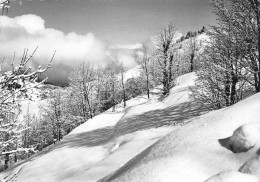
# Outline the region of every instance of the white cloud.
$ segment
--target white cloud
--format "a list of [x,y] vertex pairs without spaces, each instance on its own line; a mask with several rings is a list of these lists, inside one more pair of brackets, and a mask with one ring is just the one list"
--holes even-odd
[[34,15],[25,15],[13,18],[10,18],[3,16],[0,17],[0,30],[1,28],[0,37],[0,57],[8,57],[12,56],[14,52],[22,54],[24,49],[26,48],[32,51],[38,46],[39,48],[36,53],[34,58],[40,63],[47,63],[55,49],[57,53],[55,59],[56,64],[74,65],[79,62],[86,61],[100,62],[101,64],[105,61],[107,46],[97,39],[92,33],[88,33],[84,35],[80,35],[74,32],[68,33],[70,34],[65,34],[61,31],[49,28],[45,28],[45,21],[41,17]]
[[110,46],[112,50],[113,49],[131,49],[129,50],[142,49],[143,47],[143,45],[139,43],[135,43],[137,44],[126,45],[122,45],[118,44],[119,45],[112,45]]
[[[58,77],[65,77],[62,73],[64,66],[71,69],[71,68],[84,61],[90,62],[94,65],[104,66],[107,64],[107,60],[111,59],[119,63],[123,63],[126,67],[130,68],[136,65],[137,53],[142,48],[142,44],[126,45],[110,45],[97,39],[93,33],[89,33],[82,35],[73,32],[66,34],[59,30],[45,27],[45,22],[40,16],[29,14],[11,18],[4,16],[0,16],[0,59],[4,57],[7,59],[12,59],[15,51],[17,60],[22,56],[24,49],[29,49],[29,54],[33,52],[38,45],[38,49],[34,56],[32,65],[38,64],[45,65],[47,64],[55,50],[56,54],[54,60],[54,73],[49,73],[55,80]],[[53,75],[57,74],[57,76]]]

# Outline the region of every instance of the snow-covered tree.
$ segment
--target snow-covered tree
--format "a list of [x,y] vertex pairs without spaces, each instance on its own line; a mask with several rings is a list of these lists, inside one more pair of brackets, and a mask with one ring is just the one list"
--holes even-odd
[[146,91],[148,99],[150,99],[150,73],[151,75],[150,70],[150,66],[149,66],[151,59],[148,54],[147,48],[144,48],[143,53],[144,53],[142,58],[141,59],[141,64],[142,72],[144,75],[145,79],[145,83]]
[[65,91],[58,89],[57,89],[53,91],[52,90],[51,94],[50,98],[49,98],[47,107],[44,110],[44,120],[47,120],[48,124],[52,127],[50,127],[53,135],[53,138],[58,141],[60,141],[63,137],[63,136],[67,134],[66,129],[68,124],[69,126],[71,122],[69,112],[67,111],[69,103],[66,100]]
[[125,72],[125,68],[123,64],[124,63],[121,63],[120,68],[121,82],[122,91],[123,103],[124,107],[126,107],[126,98],[125,83],[125,78],[124,80],[125,76],[124,78]]
[[2,15],[7,14],[10,7],[10,4],[11,0],[0,0],[0,8],[2,11]]
[[243,54],[243,58],[241,62],[246,70],[252,75],[252,78],[246,80],[248,83],[255,87],[255,92],[260,92],[260,0],[230,0],[230,4],[227,8],[231,10],[233,15],[230,20],[231,23],[234,28],[234,30],[238,35],[241,43],[244,48],[242,54]]
[[106,77],[104,81],[105,85],[106,89],[105,87],[104,93],[106,96],[107,102],[111,107],[112,105],[112,111],[115,112],[115,107],[119,100],[122,100],[119,98],[121,98],[118,94],[120,91],[120,78],[119,80],[118,75],[120,72],[120,66],[119,68],[116,62],[110,61],[106,68],[104,70],[104,74]]
[[69,84],[72,90],[73,97],[75,98],[79,105],[81,110],[82,115],[85,120],[94,116],[94,112],[95,108],[94,108],[96,100],[95,101],[96,91],[95,93],[96,85],[96,76],[97,76],[96,72],[93,67],[92,68],[89,64],[83,63],[75,69],[73,71],[70,75],[69,78]]
[[[20,141],[23,131],[27,129],[22,121],[18,121],[17,118],[20,109],[19,100],[27,95],[27,91],[36,86],[37,86],[36,80],[39,74],[45,72],[49,68],[54,56],[54,54],[48,66],[44,70],[40,67],[36,70],[33,71],[31,67],[27,67],[27,64],[32,58],[37,49],[30,55],[28,55],[28,50],[26,49],[20,62],[16,63],[15,60],[15,56],[11,62],[11,70],[0,70],[0,155],[5,155],[5,163],[4,169],[8,168],[8,164],[10,155],[16,154],[18,152],[25,151],[30,149],[23,148]],[[4,62],[4,58],[1,65],[1,69]]]
[[160,82],[163,84],[163,94],[166,95],[168,94],[173,83],[174,77],[173,69],[174,65],[174,54],[178,49],[176,46],[176,40],[177,32],[176,27],[172,24],[170,23],[166,26],[165,26],[156,38],[156,59],[159,64],[159,67],[161,74]]
[[[249,65],[253,63],[249,58],[250,54],[246,45],[246,38],[237,26],[241,19],[234,14],[239,12],[238,8],[234,8],[234,2],[232,1],[227,5],[222,1],[214,1],[212,4],[218,17],[218,26],[212,26],[208,33],[210,37],[210,40],[204,52],[203,58],[199,65],[200,69],[197,73],[198,77],[196,83],[197,89],[193,89],[193,95],[195,99],[199,100],[203,103],[207,103],[216,108],[220,108],[231,105],[242,99],[246,96],[245,89],[247,89],[248,83],[252,82],[252,73]],[[255,76],[255,83],[257,83],[257,72]],[[242,26],[247,26],[246,24]]]
[[187,49],[185,52],[188,54],[186,54],[188,61],[189,59],[189,71],[192,72],[194,71],[195,64],[196,64],[195,62],[198,56],[198,52],[200,48],[201,45],[200,44],[196,39],[196,37],[191,37],[188,44]]

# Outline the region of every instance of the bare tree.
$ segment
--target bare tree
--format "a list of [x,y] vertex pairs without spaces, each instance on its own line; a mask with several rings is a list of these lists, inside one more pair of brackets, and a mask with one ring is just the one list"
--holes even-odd
[[67,110],[65,97],[61,90],[57,89],[53,91],[52,91],[49,99],[47,108],[44,109],[45,113],[45,119],[47,119],[52,128],[53,138],[57,139],[57,141],[60,141],[62,138],[65,132],[64,130],[65,126],[65,125],[69,123],[69,119]]
[[121,72],[120,70],[121,78],[122,91],[123,101],[123,106],[126,107],[126,99],[125,84],[125,78],[124,80],[125,69],[123,64],[122,62],[120,66]]
[[[255,92],[260,92],[260,0],[229,0],[228,3],[224,3],[224,1],[216,2],[218,1],[213,1],[213,6],[218,10],[216,11],[222,12],[218,16],[222,18],[226,18],[226,19],[230,24],[232,28],[232,32],[236,34],[239,38],[238,39],[241,45],[240,55],[244,58],[240,60],[240,63],[244,68],[253,78],[248,77],[244,77],[245,80],[255,88]],[[228,12],[233,16],[227,16]]]
[[190,67],[189,71],[192,72],[194,71],[194,67],[195,63],[194,62],[196,58],[197,54],[199,50],[199,44],[196,39],[196,37],[191,37],[189,41],[188,48],[187,52],[188,52],[189,61]]
[[[232,105],[242,99],[246,96],[245,91],[245,81],[253,85],[257,86],[257,73],[252,71],[252,60],[248,51],[248,46],[245,40],[249,38],[242,32],[238,26],[241,19],[235,14],[240,14],[240,9],[234,5],[239,1],[235,2],[231,1],[227,4],[222,1],[213,1],[212,5],[218,18],[218,25],[212,26],[208,33],[210,37],[210,40],[204,52],[203,61],[200,62],[200,70],[197,72],[198,78],[196,82],[197,90],[193,90],[195,98],[203,103],[208,103],[216,109]],[[255,85],[252,80],[252,74],[255,79]],[[255,46],[254,44],[250,44],[250,46]],[[243,26],[247,26],[247,24],[243,24]],[[253,63],[258,63],[253,60]],[[246,18],[242,19],[246,21]]]
[[118,74],[120,70],[119,70],[117,65],[113,62],[110,62],[106,68],[105,72],[107,79],[106,77],[106,81],[108,85],[108,91],[110,94],[110,99],[112,103],[112,111],[115,112],[115,107],[117,103],[118,86],[119,86]]
[[151,60],[150,56],[149,58],[148,55],[146,47],[143,52],[144,52],[144,54],[141,61],[141,67],[145,75],[146,85],[146,90],[148,99],[150,99],[150,91],[149,87],[150,83],[150,79],[149,75],[150,77],[149,65],[148,65],[150,60]]
[[92,118],[94,116],[93,109],[94,111],[93,105],[94,107],[94,93],[95,87],[96,81],[95,83],[96,77],[96,73],[93,68],[90,65],[83,62],[80,66],[79,66],[70,74],[69,79],[69,83],[73,91],[75,96],[79,98],[79,100],[81,103],[82,114],[85,120],[88,118]]
[[175,44],[176,46],[176,42],[174,39],[176,36],[177,31],[174,25],[170,23],[168,25],[164,27],[157,37],[156,40],[156,44],[157,60],[159,64],[161,72],[162,72],[162,76],[161,80],[160,80],[163,85],[163,94],[166,95],[168,94],[172,85],[173,77],[173,65],[174,51],[176,51]]

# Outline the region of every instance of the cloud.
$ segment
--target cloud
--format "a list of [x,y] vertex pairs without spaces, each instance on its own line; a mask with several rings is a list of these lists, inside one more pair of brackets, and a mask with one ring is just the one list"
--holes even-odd
[[131,68],[135,66],[137,66],[137,59],[141,58],[140,57],[140,51],[141,53],[143,49],[143,45],[139,43],[135,44],[129,45],[110,45],[109,48],[109,53],[113,60],[119,62],[117,63],[122,64],[127,68]]
[[121,45],[119,44],[115,45],[111,45],[110,48],[113,49],[127,49],[131,50],[142,49],[143,48],[143,44],[137,43],[138,44],[126,45]]
[[17,17],[13,18],[3,17],[5,16],[0,17],[0,29],[1,27],[0,40],[1,46],[0,48],[1,56],[7,57],[14,54],[14,52],[22,54],[24,49],[26,48],[32,51],[38,46],[39,48],[35,54],[34,59],[38,61],[38,63],[43,64],[47,63],[51,56],[54,51],[56,51],[55,62],[57,64],[71,65],[75,65],[75,63],[79,63],[86,60],[86,61],[101,62],[105,60],[106,54],[106,45],[105,45],[95,37],[92,33],[88,33],[84,35],[80,35],[74,32],[68,33],[70,34],[65,34],[61,31],[53,29],[45,28],[45,21],[41,17],[34,15],[24,15]]
[[[71,68],[84,61],[87,61],[100,66],[105,66],[108,60],[112,58],[120,63],[123,62],[128,67],[134,66],[136,57],[134,50],[140,48],[140,44],[123,46],[117,45],[110,45],[100,40],[92,33],[88,33],[81,35],[74,32],[66,34],[59,30],[45,27],[45,20],[36,15],[29,14],[11,18],[4,16],[0,16],[0,58],[5,57],[11,60],[15,51],[17,59],[22,56],[24,49],[28,49],[30,54],[38,45],[38,49],[33,58],[33,65],[47,65],[55,50],[56,52],[54,62],[55,70],[55,74],[60,74],[56,67],[65,68]],[[60,72],[64,72],[61,69]]]

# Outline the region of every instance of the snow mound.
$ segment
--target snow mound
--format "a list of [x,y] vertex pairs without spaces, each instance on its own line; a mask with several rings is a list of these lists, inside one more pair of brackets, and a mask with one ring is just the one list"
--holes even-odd
[[195,82],[196,76],[195,72],[190,72],[192,73],[188,73],[176,78],[175,84],[176,86],[171,89],[170,92],[169,96],[164,99],[163,102],[166,106],[169,106],[176,105],[190,101],[190,92],[189,88],[193,86],[194,86]]
[[255,175],[256,176],[260,179],[260,156],[256,156],[245,163],[243,164],[239,170],[239,171],[243,173]]
[[[123,107],[122,103],[117,105],[114,113],[111,109],[103,113],[94,117],[78,127],[53,146],[45,153],[24,164],[23,166],[18,166],[14,169],[0,174],[0,178],[12,174],[19,169],[21,169],[18,175],[18,181],[46,181],[50,182],[63,181],[97,181],[116,171],[155,143],[164,136],[180,127],[179,125],[173,126],[165,126],[169,121],[178,123],[187,120],[200,112],[200,109],[193,109],[194,104],[189,103],[188,91],[189,92],[188,86],[193,84],[194,73],[190,73],[177,78],[179,85],[171,89],[171,92],[167,98],[172,98],[166,102],[160,100],[162,88],[159,86],[151,91],[150,100],[146,95],[142,95],[127,101],[127,108]],[[183,105],[176,105],[184,101]],[[25,106],[30,105],[26,102]],[[186,95],[184,100],[182,96]]]
[[195,80],[197,77],[195,73],[196,72],[190,72],[192,73],[188,73],[181,76],[176,79],[175,84],[178,86],[185,86],[183,87],[188,86],[194,86],[195,84]]
[[118,113],[107,112],[96,116],[93,118],[88,120],[88,121],[81,125],[76,128],[69,133],[69,135],[77,134],[79,133],[86,132],[99,129],[102,128],[115,126],[118,121],[120,120],[124,113],[120,112],[121,113]]
[[259,143],[260,143],[260,124],[247,124],[241,126],[235,130],[232,136],[224,139],[220,139],[219,141],[221,144],[223,146],[235,153],[246,152],[252,148]]
[[208,180],[204,181],[207,182],[259,182],[258,178],[255,176],[234,171],[228,171],[230,172],[225,172],[218,174],[214,176]]

